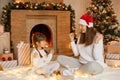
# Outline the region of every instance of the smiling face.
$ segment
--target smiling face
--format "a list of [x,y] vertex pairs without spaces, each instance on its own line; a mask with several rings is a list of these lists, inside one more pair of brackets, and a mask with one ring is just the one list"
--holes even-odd
[[79,24],[81,34],[82,33],[86,33],[86,31],[87,27],[85,25]]

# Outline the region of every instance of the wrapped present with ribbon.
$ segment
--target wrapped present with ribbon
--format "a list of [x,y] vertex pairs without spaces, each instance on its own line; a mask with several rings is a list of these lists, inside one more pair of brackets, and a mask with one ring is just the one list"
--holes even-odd
[[106,64],[111,67],[116,68],[120,68],[120,60],[107,59],[105,59]]
[[5,61],[0,61],[1,66],[4,68],[12,68],[17,66],[17,60],[10,60],[12,61],[7,60]]
[[8,53],[6,54],[0,54],[0,59],[1,61],[10,60],[8,61],[13,60],[13,53]]
[[28,43],[24,43],[22,40],[19,44],[18,42],[17,49],[17,53],[18,65],[29,65],[30,63],[30,44]]
[[106,54],[106,59],[116,60],[120,60],[120,54],[114,53],[110,53],[112,54]]

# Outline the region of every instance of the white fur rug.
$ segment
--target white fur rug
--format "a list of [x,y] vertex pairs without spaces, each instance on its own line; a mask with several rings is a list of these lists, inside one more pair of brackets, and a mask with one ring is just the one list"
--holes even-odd
[[[13,68],[5,69],[3,70],[5,71],[0,71],[0,80],[56,80],[54,76],[51,76],[47,78],[44,77],[39,75],[31,74],[29,71],[30,68],[31,67],[27,66],[22,67],[24,66],[19,67],[21,66]],[[111,68],[110,67],[106,68],[103,72],[103,73],[93,76],[86,76],[82,77],[78,76],[80,77],[70,76],[65,76],[67,77],[63,76],[62,77],[62,78],[58,80],[120,80],[120,67],[119,69],[117,68]]]

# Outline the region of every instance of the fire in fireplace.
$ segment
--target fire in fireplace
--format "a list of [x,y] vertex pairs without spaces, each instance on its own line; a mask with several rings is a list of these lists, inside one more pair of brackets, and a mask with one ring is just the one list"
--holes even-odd
[[33,47],[34,47],[33,41],[32,38],[34,34],[38,33],[42,33],[46,35],[47,39],[46,41],[47,41],[46,47],[52,47],[52,34],[50,29],[48,25],[44,24],[39,24],[35,25],[32,29],[30,33],[30,46]]

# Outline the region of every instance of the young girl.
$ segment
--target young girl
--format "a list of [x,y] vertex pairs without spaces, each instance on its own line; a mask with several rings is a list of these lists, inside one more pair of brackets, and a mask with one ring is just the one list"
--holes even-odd
[[51,60],[53,56],[54,51],[52,48],[48,53],[45,49],[46,45],[46,36],[44,34],[40,33],[36,33],[35,35],[34,33],[33,40],[35,46],[31,54],[31,60],[32,68],[32,72],[38,74],[48,74],[49,75],[53,73],[53,71],[57,70],[58,68],[59,70],[59,65],[60,67],[59,63],[55,62],[51,62]]
[[[93,28],[93,21],[92,17],[88,14],[84,14],[80,19],[79,24],[80,29],[79,36],[77,40],[77,43],[75,43],[74,38],[74,34],[72,33],[70,33],[71,46],[74,54],[75,56],[79,56],[79,60],[78,60],[80,65],[68,62],[64,63],[64,64],[62,63],[64,65],[68,65],[66,66],[72,67],[71,64],[74,65],[78,65],[79,69],[79,73],[84,74],[97,74],[103,71],[103,68],[106,67],[106,63],[105,65],[104,60],[103,54],[104,52],[103,43],[103,39],[102,35]],[[66,61],[70,61],[71,59],[65,56],[58,56],[58,61],[61,63],[62,62],[61,59],[65,59],[64,60],[66,59]],[[70,64],[67,64],[68,63]]]

